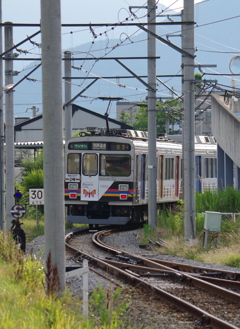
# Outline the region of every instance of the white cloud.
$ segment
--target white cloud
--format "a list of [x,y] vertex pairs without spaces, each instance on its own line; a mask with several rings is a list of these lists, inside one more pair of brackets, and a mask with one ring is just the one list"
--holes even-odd
[[[160,0],[160,3],[164,5],[170,9],[175,10],[182,10],[183,8],[184,0]],[[194,2],[195,4],[206,1],[207,0],[194,0]]]

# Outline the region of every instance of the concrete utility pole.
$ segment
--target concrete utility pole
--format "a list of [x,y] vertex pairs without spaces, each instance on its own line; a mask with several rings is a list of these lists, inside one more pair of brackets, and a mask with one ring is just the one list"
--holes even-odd
[[32,108],[32,117],[34,118],[36,115],[37,110],[36,106],[32,106],[31,110]]
[[[5,178],[4,171],[4,130],[3,109],[3,61],[1,57],[0,59],[0,88],[1,92],[0,99],[0,229],[4,230],[3,229],[3,224],[5,221],[5,202],[4,183],[4,176]],[[3,50],[2,41],[3,43],[2,32],[2,26],[0,26],[0,53],[2,54]],[[0,0],[0,23],[2,23],[2,1]]]
[[[148,90],[148,149],[149,147],[148,156],[148,220],[149,224],[152,228],[156,228],[157,224],[157,205],[156,182],[156,139],[157,135],[156,120],[156,58],[156,40],[154,36],[149,33],[148,36],[148,84],[150,87]],[[156,23],[156,5],[155,0],[148,0],[148,23]],[[155,34],[156,29],[156,25],[148,25],[148,30]]]
[[[14,200],[14,121],[13,98],[13,77],[12,73],[13,71],[13,62],[12,57],[13,55],[12,50],[6,54],[5,69],[5,112],[6,134],[6,222],[4,226],[4,230],[10,230],[12,218],[11,213],[11,209],[15,203]],[[8,21],[9,25],[5,25],[5,51],[13,47],[13,30],[12,23]]]
[[[195,209],[195,138],[195,107],[194,86],[195,88],[194,79],[194,58],[189,56],[184,55],[182,56],[183,72],[183,88],[184,102],[183,100],[184,112],[183,137],[183,165],[184,169],[183,173],[184,191],[184,201],[185,223],[185,240],[188,241],[196,237]],[[189,54],[194,55],[194,24],[192,23],[187,25],[183,24],[182,27],[182,49],[188,52]],[[194,0],[184,0],[184,8],[182,17],[182,21],[190,22],[194,22]]]
[[[45,204],[44,208],[45,222],[45,270],[49,272],[49,266],[47,265],[48,257],[51,256],[51,267],[57,269],[60,283],[60,290],[65,290],[65,252],[64,239],[65,231],[63,181],[63,142],[62,138],[63,134],[62,111],[62,73],[61,66],[62,62],[61,57],[61,11],[60,0],[41,0],[41,20],[42,42],[42,90],[43,112],[44,158],[44,193]],[[52,272],[50,279],[53,283],[56,278]],[[56,291],[58,288],[56,285],[51,288]]]
[[[65,78],[65,104],[67,104],[64,109],[65,111],[65,139],[66,141],[72,137],[72,103],[68,104],[71,99],[71,89],[72,91],[71,84],[71,79]],[[65,72],[65,77],[71,77],[71,52],[69,51],[65,51],[64,54],[65,59],[64,64]]]

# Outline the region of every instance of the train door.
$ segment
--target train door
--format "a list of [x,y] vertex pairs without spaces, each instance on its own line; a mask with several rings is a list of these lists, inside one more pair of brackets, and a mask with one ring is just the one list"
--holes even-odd
[[195,159],[196,176],[196,191],[200,193],[202,192],[202,186],[201,181],[202,175],[201,156],[196,156]]
[[163,196],[163,155],[159,155],[161,156],[158,159],[158,164],[159,178],[158,195],[159,198],[162,198]]
[[99,198],[99,191],[98,184],[99,180],[98,165],[98,154],[94,153],[83,153],[82,158],[82,162],[81,183],[81,200],[92,201],[97,201]]
[[145,187],[146,171],[146,154],[142,154],[141,157],[141,171],[140,188],[140,193],[141,199],[145,199]]
[[175,197],[178,197],[179,193],[179,156],[176,156],[175,163]]

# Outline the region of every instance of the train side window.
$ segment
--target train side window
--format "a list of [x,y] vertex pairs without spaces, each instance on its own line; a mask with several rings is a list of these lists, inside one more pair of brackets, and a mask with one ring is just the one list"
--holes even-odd
[[165,179],[167,180],[174,179],[174,158],[165,158]]
[[213,177],[217,177],[217,159],[215,158],[213,158]]
[[215,158],[205,158],[204,161],[205,177],[206,178],[212,178],[217,177],[217,163]]
[[181,165],[180,175],[180,179],[184,178],[183,177],[183,161],[182,157],[180,161]]
[[131,159],[130,155],[118,154],[102,154],[100,160],[100,174],[103,176],[129,176],[131,173]]
[[208,178],[209,176],[209,169],[208,162],[208,158],[205,158],[204,161],[204,178]]
[[209,177],[213,178],[217,177],[216,171],[217,173],[216,168],[217,168],[216,163],[216,159],[214,158],[210,158],[212,159],[209,159],[211,163],[210,167],[211,165],[211,176]]
[[145,190],[146,174],[146,154],[142,154],[141,157],[141,164],[140,162],[141,167],[140,171],[141,175],[140,184],[140,193],[141,199],[145,199]]
[[69,153],[67,159],[67,173],[70,174],[80,174],[80,165],[81,161],[80,160],[81,154],[73,153]]
[[84,153],[86,154],[83,154],[83,162],[82,167],[83,165],[82,171],[83,169],[83,175],[88,176],[96,176],[98,173],[98,158],[97,154],[88,153]]

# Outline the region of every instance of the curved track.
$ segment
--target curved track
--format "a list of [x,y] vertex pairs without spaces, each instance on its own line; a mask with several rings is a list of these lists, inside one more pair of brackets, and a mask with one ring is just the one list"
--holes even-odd
[[[177,281],[190,286],[194,286],[196,290],[193,294],[197,295],[200,291],[204,290],[227,300],[227,303],[232,303],[233,307],[240,304],[240,294],[220,287],[228,284],[233,288],[239,290],[239,281],[235,281],[239,278],[239,274],[232,272],[226,271],[225,274],[221,271],[221,275],[229,278],[232,276],[235,280],[230,280],[215,278],[208,276],[201,277],[201,272],[211,274],[218,272],[212,269],[202,269],[198,267],[189,266],[181,264],[162,262],[158,260],[142,257],[119,250],[106,245],[102,240],[106,235],[114,233],[112,230],[105,230],[93,234],[92,241],[98,246],[107,251],[109,257],[109,252],[117,256],[114,260],[108,257],[103,260],[96,257],[85,254],[78,250],[70,246],[70,240],[74,237],[74,233],[66,237],[66,246],[68,250],[71,250],[75,253],[81,253],[83,258],[87,258],[98,266],[115,275],[122,278],[127,279],[134,285],[146,290],[153,292],[160,297],[183,311],[193,316],[202,325],[208,325],[214,328],[228,329],[237,327],[219,317],[215,316],[204,310],[160,287],[156,282],[156,276],[168,278],[166,279]],[[212,283],[213,278],[218,285]],[[147,276],[151,280],[146,280]],[[179,269],[175,269],[177,265]],[[192,274],[186,273],[191,272]]]

